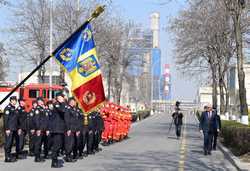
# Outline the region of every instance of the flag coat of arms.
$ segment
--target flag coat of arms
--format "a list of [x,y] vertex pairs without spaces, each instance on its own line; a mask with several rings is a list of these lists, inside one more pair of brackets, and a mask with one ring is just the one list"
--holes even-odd
[[96,107],[105,101],[105,97],[100,68],[100,64],[99,64],[96,52],[96,48],[91,27],[90,23],[86,23],[83,27],[72,35],[65,43],[61,45],[58,49],[53,55],[57,61],[58,61],[68,74],[71,78],[72,84],[71,90],[84,112],[88,112],[92,111]]

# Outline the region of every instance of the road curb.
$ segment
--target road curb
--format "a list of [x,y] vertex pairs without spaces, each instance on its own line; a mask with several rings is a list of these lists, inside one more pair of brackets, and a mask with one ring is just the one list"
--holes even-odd
[[238,171],[250,171],[250,164],[244,163],[237,157],[234,155],[233,154],[231,151],[221,144],[221,142],[218,142],[218,147],[222,152],[226,158],[230,161],[233,166],[235,166]]

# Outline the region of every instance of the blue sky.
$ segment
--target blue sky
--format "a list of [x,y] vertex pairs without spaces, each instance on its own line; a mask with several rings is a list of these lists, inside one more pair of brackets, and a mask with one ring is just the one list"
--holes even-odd
[[[162,63],[171,63],[172,85],[172,98],[176,100],[178,99],[185,100],[192,100],[195,98],[197,90],[197,83],[190,79],[185,78],[184,76],[178,73],[175,69],[173,47],[174,49],[174,43],[169,32],[165,30],[171,18],[177,15],[180,10],[185,8],[186,5],[184,0],[171,0],[171,2],[164,5],[158,5],[169,0],[113,0],[114,5],[118,8],[119,14],[126,18],[128,20],[132,20],[143,25],[146,29],[150,27],[150,14],[153,12],[160,12],[160,22],[161,26],[160,35],[160,46],[162,53]],[[10,15],[9,9],[4,7],[0,7],[1,18],[0,19],[0,33],[1,41],[9,39],[3,30],[3,25],[4,27],[12,23],[9,20],[9,13]],[[17,73],[20,72],[20,67],[15,66],[18,64],[12,64],[10,67],[10,71],[8,75],[7,79],[15,81],[17,80]]]

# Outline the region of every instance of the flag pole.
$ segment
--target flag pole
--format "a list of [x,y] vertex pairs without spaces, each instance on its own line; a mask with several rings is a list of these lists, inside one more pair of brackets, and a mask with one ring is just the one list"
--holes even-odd
[[96,18],[104,11],[105,7],[105,5],[101,6],[96,6],[98,7],[94,10],[89,19],[88,19],[70,36],[61,44],[48,56],[32,71],[17,85],[16,85],[14,89],[10,92],[0,101],[0,105],[6,100],[21,86],[38,70],[55,54],[61,49],[65,42],[66,42],[72,38],[76,33],[84,28],[86,24],[87,24],[92,21],[92,20]]

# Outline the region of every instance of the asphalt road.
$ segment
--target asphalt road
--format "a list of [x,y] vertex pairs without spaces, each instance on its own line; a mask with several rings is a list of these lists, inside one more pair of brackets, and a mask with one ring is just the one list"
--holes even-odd
[[181,139],[177,140],[174,135],[174,129],[172,129],[169,136],[167,134],[171,119],[169,115],[165,114],[156,114],[145,120],[134,124],[131,129],[130,138],[124,141],[107,147],[103,147],[103,150],[97,154],[76,162],[77,163],[64,163],[64,167],[59,169],[51,169],[50,167],[51,161],[49,160],[44,163],[34,163],[32,158],[28,157],[28,159],[19,161],[15,163],[5,164],[1,158],[0,165],[0,171],[43,171],[47,170],[88,171],[148,171],[172,171],[179,170],[206,171],[210,170],[221,171],[227,170],[232,171],[236,170],[219,150],[213,152],[211,156],[204,156],[202,152],[202,137],[198,131],[198,124],[193,115],[188,113],[185,113],[185,124],[183,128],[183,135]]

